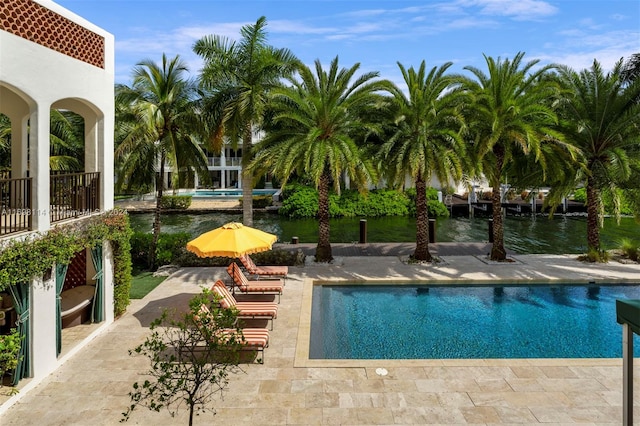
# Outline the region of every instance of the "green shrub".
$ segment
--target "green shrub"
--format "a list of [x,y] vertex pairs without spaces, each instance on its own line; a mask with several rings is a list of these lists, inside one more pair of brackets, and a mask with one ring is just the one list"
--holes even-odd
[[[379,190],[374,190],[364,193],[354,190],[345,190],[339,195],[332,192],[329,196],[329,211],[330,217],[355,217],[359,216],[368,217],[396,216],[415,215],[415,189],[411,188],[404,192],[383,189]],[[313,188],[300,185],[288,185],[283,191],[286,195],[279,213],[290,218],[308,218],[317,216],[318,206],[318,198],[317,191]],[[447,217],[450,213],[444,203],[438,201],[438,191],[433,188],[428,188],[427,192],[429,215],[433,217]]]
[[316,217],[318,209],[318,196],[317,192],[314,188],[301,186],[287,186],[284,192],[286,195],[283,199],[282,207],[279,210],[279,214],[292,218],[303,218]]
[[192,239],[189,233],[183,232],[178,233],[172,233],[160,234],[160,237],[158,241],[157,252],[157,259],[156,259],[158,266],[170,264],[173,264],[175,259],[178,257],[178,250],[183,247],[186,247],[187,242]]
[[578,260],[593,263],[608,263],[610,256],[606,250],[590,249],[585,255],[578,256]]
[[183,196],[163,195],[161,201],[161,206],[163,209],[176,210],[185,210],[189,208],[191,204],[192,200],[192,196]]
[[143,232],[134,232],[131,238],[131,260],[133,265],[141,269],[145,269],[148,268],[148,254],[151,243],[153,236],[152,234]]
[[[158,240],[158,244],[156,249],[157,261],[158,266],[170,264],[175,264],[177,259],[181,256],[181,249],[185,247],[187,242],[191,240],[190,234],[184,233],[161,233]],[[151,233],[135,232],[131,239],[131,253],[132,263],[139,269],[148,269],[149,248],[153,237]]]
[[637,261],[639,260],[640,252],[640,243],[631,240],[627,238],[622,238],[620,242],[620,249],[630,260]]
[[19,355],[23,336],[18,332],[16,328],[12,328],[9,334],[4,335],[0,335],[0,388],[2,385],[2,379],[5,373],[15,370],[21,358]]
[[[438,201],[438,191],[432,187],[428,187],[426,192],[428,212],[429,217],[433,218],[442,217],[449,217],[449,211],[444,203]],[[414,216],[416,215],[415,199],[416,195],[416,188],[410,188],[404,191],[409,199],[408,209],[410,214]]]

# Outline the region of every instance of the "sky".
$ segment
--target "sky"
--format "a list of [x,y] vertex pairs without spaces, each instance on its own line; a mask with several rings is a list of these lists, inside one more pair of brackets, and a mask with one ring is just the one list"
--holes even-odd
[[621,58],[640,52],[640,0],[441,0],[431,1],[374,0],[53,0],[58,4],[109,32],[115,36],[115,83],[130,84],[133,69],[138,62],[149,59],[159,63],[164,53],[171,58],[178,54],[188,64],[191,75],[195,77],[202,67],[202,61],[192,50],[193,43],[204,36],[214,34],[237,40],[242,26],[252,24],[262,15],[267,19],[267,43],[278,48],[287,48],[309,66],[317,60],[326,65],[338,55],[340,67],[350,67],[359,62],[361,72],[377,71],[381,76],[401,85],[402,79],[397,63],[418,68],[423,59],[429,69],[452,61],[451,72],[468,73],[464,68],[470,66],[486,71],[484,55],[496,58],[512,58],[519,52],[525,52],[524,60],[539,60],[540,64],[559,63],[580,70],[590,67],[596,58],[607,71]]

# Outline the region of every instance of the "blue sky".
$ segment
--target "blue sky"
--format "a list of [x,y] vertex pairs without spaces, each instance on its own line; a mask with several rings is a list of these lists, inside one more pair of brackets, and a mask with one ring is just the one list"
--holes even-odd
[[263,14],[267,19],[268,42],[275,47],[286,47],[307,64],[312,64],[317,58],[326,65],[338,54],[341,67],[349,67],[359,61],[362,71],[379,71],[382,77],[401,83],[397,63],[417,67],[423,59],[429,68],[451,61],[453,72],[464,72],[462,67],[471,66],[486,70],[483,54],[494,57],[511,58],[519,51],[526,52],[525,60],[539,59],[543,63],[560,63],[578,70],[589,67],[595,58],[608,70],[619,59],[640,51],[640,0],[447,0],[439,1],[367,0],[105,0],[53,0],[59,4],[113,34],[116,41],[116,82],[129,84],[132,69],[140,60],[149,59],[159,62],[163,52],[172,57],[178,54],[187,62],[193,75],[197,75],[202,63],[192,51],[192,44],[204,35],[215,34],[237,39],[241,26],[254,23]]

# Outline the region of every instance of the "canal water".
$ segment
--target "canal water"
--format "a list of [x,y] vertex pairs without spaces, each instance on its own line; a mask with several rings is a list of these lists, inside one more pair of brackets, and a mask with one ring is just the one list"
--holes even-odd
[[[586,216],[557,215],[550,219],[545,215],[524,215],[522,216],[506,216],[505,221],[505,246],[517,253],[537,253],[560,254],[582,253],[586,251]],[[254,213],[254,227],[277,235],[280,242],[289,242],[293,236],[298,237],[300,243],[313,243],[317,241],[318,225],[316,219],[289,219],[273,214],[262,214]],[[167,214],[162,216],[162,232],[187,232],[194,237],[232,221],[242,222],[242,214],[213,212],[204,214]],[[436,242],[475,242],[488,241],[488,217],[454,217],[436,220]],[[415,217],[383,217],[367,219],[367,242],[415,242]],[[601,231],[601,238],[604,249],[618,248],[621,239],[625,237],[640,243],[640,224],[636,223],[633,218],[625,217],[618,226],[613,218],[605,218],[605,227]],[[331,242],[340,243],[359,242],[360,218],[339,218],[331,220]],[[130,214],[133,229],[137,231],[151,232],[153,217],[150,213]]]

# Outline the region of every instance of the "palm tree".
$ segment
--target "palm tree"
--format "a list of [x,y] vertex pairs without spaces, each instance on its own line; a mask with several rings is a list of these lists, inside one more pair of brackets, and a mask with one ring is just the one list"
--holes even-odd
[[557,85],[545,74],[554,67],[550,65],[534,70],[537,60],[522,64],[524,53],[520,52],[512,59],[498,60],[485,56],[488,74],[475,67],[468,66],[464,68],[472,73],[475,79],[463,78],[462,82],[474,99],[468,111],[467,123],[474,148],[473,153],[478,169],[488,180],[492,188],[493,243],[490,255],[491,260],[500,261],[506,259],[506,251],[504,247],[504,233],[501,198],[501,182],[513,158],[519,154],[534,155],[537,159],[541,154],[541,142],[558,136],[554,128],[557,123],[557,116],[549,100],[557,97],[558,92]]
[[416,189],[416,248],[413,255],[414,260],[431,261],[432,257],[429,251],[428,209],[426,195],[427,186],[434,173],[443,184],[461,180],[463,170],[464,144],[460,131],[463,126],[463,118],[460,112],[462,92],[453,89],[454,81],[445,75],[446,70],[453,64],[447,63],[438,68],[433,67],[427,75],[425,60],[417,71],[412,67],[407,70],[402,64],[398,63],[407,87],[407,95],[394,84],[390,90],[393,96],[392,109],[396,115],[391,137],[381,146],[381,153],[392,181],[402,184],[408,174],[414,180]]
[[273,89],[273,129],[256,148],[257,155],[251,165],[251,169],[270,171],[280,180],[283,187],[293,175],[303,176],[313,182],[318,192],[318,210],[319,232],[316,254],[316,262],[328,262],[332,260],[329,218],[329,192],[331,185],[339,194],[341,177],[345,172],[362,190],[367,182],[372,182],[373,170],[369,162],[365,159],[352,136],[366,128],[375,131],[376,126],[369,121],[369,112],[381,105],[381,96],[376,93],[389,87],[385,81],[374,80],[378,75],[377,71],[366,73],[352,80],[360,65],[356,64],[348,69],[338,69],[338,57],[332,60],[328,71],[324,71],[319,60],[315,61],[315,76],[311,69],[301,64],[298,71],[299,79],[289,78],[290,86]]
[[[7,115],[0,113],[0,172],[10,171],[11,167],[11,121]],[[0,174],[0,178],[2,178],[2,174]]]
[[[51,171],[62,172],[74,172],[81,171],[84,167],[84,121],[81,116],[71,111],[52,109],[50,113],[50,148],[49,165]],[[0,114],[0,166],[0,170],[11,170],[11,122],[6,115]]]
[[636,80],[640,78],[640,53],[635,53],[630,57],[624,65],[622,71],[621,76],[624,81],[629,83]]
[[83,170],[84,166],[84,121],[81,116],[70,111],[64,111],[52,109],[50,123],[50,154],[49,161],[51,171],[67,172],[71,172]]
[[288,49],[277,49],[266,44],[266,19],[263,15],[254,24],[241,27],[241,41],[235,42],[225,37],[214,35],[205,36],[195,43],[193,50],[204,59],[204,66],[200,77],[202,87],[219,102],[210,102],[219,112],[212,115],[219,117],[218,129],[212,133],[215,137],[217,149],[221,146],[222,137],[226,135],[233,143],[242,140],[242,165],[243,223],[249,226],[253,224],[252,200],[253,174],[247,169],[252,157],[252,135],[261,128],[269,92],[280,84],[280,80],[292,72],[298,61]]
[[607,193],[614,199],[614,206],[619,205],[619,193],[616,189],[622,186],[632,189],[638,189],[638,181],[632,182],[631,179],[640,169],[640,105],[637,101],[640,97],[640,79],[630,80],[626,79],[622,60],[618,61],[609,73],[605,73],[599,63],[595,60],[590,68],[577,72],[567,67],[560,68],[560,76],[567,93],[563,99],[562,111],[563,127],[567,140],[580,149],[584,158],[585,169],[574,169],[573,180],[568,181],[568,187],[574,188],[581,183],[585,185],[587,196],[587,246],[589,251],[598,253],[600,249],[600,228],[602,224],[602,194]]
[[178,56],[170,60],[164,54],[160,66],[149,59],[141,62],[134,68],[132,86],[118,85],[116,89],[116,101],[118,114],[123,120],[119,122],[116,134],[121,140],[116,150],[116,158],[120,160],[118,186],[128,181],[140,182],[140,176],[146,179],[152,176],[156,179],[157,197],[153,228],[153,237],[150,249],[150,267],[155,268],[155,253],[160,230],[161,200],[163,195],[165,163],[169,165],[173,171],[174,188],[180,185],[181,172],[194,169],[205,181],[208,177],[206,157],[200,146],[198,136],[202,133],[196,107],[196,92],[194,84],[185,77],[188,69]]

